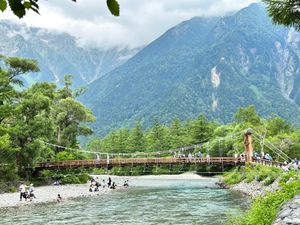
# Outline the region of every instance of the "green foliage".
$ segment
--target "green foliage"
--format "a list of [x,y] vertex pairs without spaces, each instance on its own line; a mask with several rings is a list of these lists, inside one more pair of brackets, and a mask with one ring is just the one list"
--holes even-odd
[[156,120],[152,128],[149,132],[147,136],[147,138],[149,145],[149,149],[153,151],[158,151],[166,149],[168,149],[167,138],[167,132],[166,128],[157,121]]
[[224,183],[228,185],[236,184],[241,182],[243,180],[243,176],[241,174],[238,169],[235,169],[235,170],[229,173],[224,175],[225,179],[224,177]]
[[62,151],[56,154],[56,159],[59,160],[74,160],[75,158],[74,154],[71,153],[66,151]]
[[294,170],[290,170],[286,172],[280,177],[280,184],[283,185],[288,182],[291,178],[294,180],[300,179],[299,178],[299,171]]
[[295,0],[276,1],[272,0],[263,0],[263,2],[267,4],[267,6],[268,12],[270,16],[275,24],[281,24],[287,26],[293,26],[295,29],[300,30],[300,24],[299,13],[298,8],[299,10],[300,5],[299,1]]
[[[23,18],[26,14],[26,10],[30,10],[38,14],[39,14],[39,7],[38,0],[0,0],[0,9],[3,13],[6,10],[7,6],[7,1],[10,7],[10,8],[15,15],[19,18]],[[118,12],[120,11],[118,2],[115,0],[107,0],[107,6],[110,12],[115,16],[119,16],[120,13]],[[70,1],[76,2],[76,0],[72,0]]]
[[115,16],[119,16],[120,12],[120,10],[119,3],[115,0],[107,0],[107,6],[111,13]]
[[129,147],[131,151],[140,151],[144,149],[145,149],[146,145],[146,141],[144,135],[141,123],[142,122],[138,121],[135,126],[130,133],[129,142]]
[[[89,176],[85,170],[66,170],[57,172],[55,171],[49,170],[45,170],[41,172],[41,178],[43,181],[45,183],[53,184],[54,181],[61,181],[63,185],[64,184],[83,184],[87,183],[90,177]],[[36,180],[35,183],[37,182]]]
[[79,178],[75,175],[71,175],[67,176],[64,176],[61,180],[62,184],[79,184],[81,183]]
[[88,174],[85,173],[78,176],[78,177],[81,184],[84,184],[88,182],[89,178],[90,178]]
[[169,173],[169,169],[165,167],[158,166],[154,166],[152,170],[152,174],[156,175],[163,174],[168,174]]
[[252,105],[249,106],[245,108],[240,107],[238,111],[235,115],[235,118],[236,122],[241,123],[251,126],[249,127],[254,126],[259,124],[261,119],[260,118],[257,114],[254,106]]
[[0,0],[0,9],[2,12],[7,8],[7,4],[6,0]]
[[245,182],[249,183],[255,180],[259,181],[264,183],[265,187],[271,184],[284,173],[283,172],[282,170],[278,168],[265,166],[261,165],[254,165],[248,164],[250,165],[246,165],[246,167],[237,168],[232,171],[225,174],[224,177],[224,183],[228,185],[231,185],[239,183],[243,180],[245,180]]
[[17,192],[17,188],[13,186],[9,186],[7,190],[7,192],[12,193]]
[[208,141],[212,137],[214,126],[214,124],[209,122],[206,117],[202,114],[200,114],[197,119],[196,119],[192,125],[191,130],[193,141],[193,143],[197,144],[198,143],[203,143]]
[[17,174],[23,177],[29,175],[29,167],[34,167],[36,162],[58,159],[60,160],[75,159],[75,158],[82,159],[86,157],[82,154],[74,152],[73,153],[64,151],[60,153],[61,149],[46,146],[43,142],[49,142],[72,148],[78,148],[77,137],[80,135],[86,136],[92,133],[91,129],[87,127],[84,123],[94,121],[94,118],[90,110],[73,98],[74,95],[71,89],[72,81],[72,76],[66,76],[65,81],[65,87],[58,89],[54,83],[38,83],[25,90],[17,90],[17,85],[23,85],[18,76],[26,73],[40,71],[35,60],[10,57],[0,56],[1,65],[0,70],[0,152],[2,156],[0,160],[0,177],[4,180],[12,180],[17,178]]

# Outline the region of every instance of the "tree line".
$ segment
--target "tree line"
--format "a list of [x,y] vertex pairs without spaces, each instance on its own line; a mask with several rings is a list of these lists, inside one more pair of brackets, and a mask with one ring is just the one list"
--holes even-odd
[[39,69],[36,61],[28,59],[1,56],[0,59],[0,156],[0,177],[5,177],[12,179],[18,175],[22,175],[28,167],[34,166],[35,162],[54,159],[61,154],[62,149],[54,148],[46,145],[41,141],[48,142],[72,148],[78,148],[79,144],[77,140],[77,135],[90,135],[92,131],[85,123],[94,121],[95,119],[91,111],[78,101],[75,98],[83,92],[82,88],[72,90],[72,78],[69,74],[64,77],[63,86],[58,88],[56,84],[48,82],[36,83],[26,90],[23,86],[21,75],[31,72],[37,72]]
[[215,121],[207,119],[204,114],[200,114],[196,119],[181,121],[176,117],[171,124],[167,125],[161,124],[157,119],[149,129],[143,129],[141,122],[139,120],[132,129],[122,128],[113,130],[103,138],[96,137],[87,144],[88,151],[119,153],[127,152],[131,153],[148,152],[148,153],[177,148],[198,144],[207,143],[193,150],[192,153],[200,152],[212,156],[231,156],[244,152],[243,135],[243,131],[249,128],[253,128],[262,139],[254,138],[254,150],[258,152],[264,151],[269,153],[276,158],[277,156],[273,151],[264,145],[269,142],[278,147],[292,158],[300,158],[300,130],[294,127],[290,123],[278,116],[272,115],[266,119],[261,118],[257,113],[253,105],[244,108],[240,108],[235,114],[232,124],[219,124]]

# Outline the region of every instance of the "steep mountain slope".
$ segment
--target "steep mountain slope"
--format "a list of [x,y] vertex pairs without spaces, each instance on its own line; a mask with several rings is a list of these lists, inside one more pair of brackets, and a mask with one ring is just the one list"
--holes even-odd
[[57,82],[62,79],[65,74],[70,74],[74,75],[74,82],[76,86],[90,83],[118,66],[122,64],[136,53],[138,49],[131,50],[114,48],[110,49],[92,48],[85,48],[77,46],[75,38],[65,33],[59,33],[43,29],[26,27],[25,25],[19,25],[1,20],[0,23],[0,54],[11,56],[15,56],[31,58],[38,60],[41,72],[30,77],[26,75],[25,80],[29,84],[39,81],[53,81]]
[[272,25],[271,20],[267,17],[265,9],[262,5],[254,4],[230,16],[219,18],[194,18],[182,23],[168,31],[124,64],[91,84],[89,90],[82,99],[86,104],[92,108],[98,120],[95,126],[99,134],[111,127],[131,124],[137,120],[142,120],[147,126],[155,117],[163,122],[167,122],[177,116],[182,119],[194,117],[201,112],[221,122],[228,122],[232,120],[233,113],[241,106],[254,104],[261,115],[266,116],[273,112],[285,118],[295,121],[299,120],[300,110],[300,74],[299,70],[300,60],[300,35],[291,29]]

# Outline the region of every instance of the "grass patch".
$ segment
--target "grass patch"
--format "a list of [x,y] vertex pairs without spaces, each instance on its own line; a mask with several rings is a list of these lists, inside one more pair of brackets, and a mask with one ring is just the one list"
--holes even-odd
[[273,183],[277,178],[283,174],[283,172],[281,169],[267,166],[249,164],[244,167],[237,168],[230,172],[225,174],[224,177],[224,183],[228,185],[231,185],[239,183],[244,180],[245,180],[245,182],[249,183],[255,180],[262,182],[267,186]]

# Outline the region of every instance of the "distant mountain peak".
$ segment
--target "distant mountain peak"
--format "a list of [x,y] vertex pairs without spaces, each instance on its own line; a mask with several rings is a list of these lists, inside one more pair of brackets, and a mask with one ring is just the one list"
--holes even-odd
[[160,118],[161,122],[169,123],[175,117],[183,119],[196,117],[200,113],[205,113],[209,118],[213,118],[220,122],[230,122],[238,108],[254,104],[260,115],[265,116],[275,113],[285,118],[297,121],[300,116],[300,68],[299,40],[296,34],[292,34],[289,28],[273,25],[262,4],[252,4],[246,8],[227,16],[214,18],[195,18],[181,23],[165,32],[162,36],[155,40],[124,64],[91,84],[89,90],[82,99],[94,112],[98,119],[94,127],[99,133],[103,133],[112,127],[119,127],[125,125],[132,125],[136,121],[141,119],[147,127],[151,124],[154,118]]
[[136,54],[140,49],[129,49],[116,47],[114,48],[101,48],[97,47],[91,48],[85,48],[78,45],[76,38],[66,33],[40,28],[29,27],[24,24],[14,23],[4,20],[0,20],[0,54],[36,59],[38,62],[41,69],[40,73],[29,76],[24,76],[25,84],[30,85],[35,82],[40,81],[51,81],[59,83],[65,74],[70,74],[74,75],[74,82],[75,86],[86,85],[99,78],[113,69],[122,64]]

